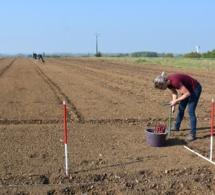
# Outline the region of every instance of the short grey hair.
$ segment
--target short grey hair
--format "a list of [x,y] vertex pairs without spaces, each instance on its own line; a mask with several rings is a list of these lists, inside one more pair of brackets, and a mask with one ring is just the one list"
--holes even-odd
[[162,76],[159,76],[154,79],[154,84],[155,88],[161,89],[162,87],[168,80],[166,77]]

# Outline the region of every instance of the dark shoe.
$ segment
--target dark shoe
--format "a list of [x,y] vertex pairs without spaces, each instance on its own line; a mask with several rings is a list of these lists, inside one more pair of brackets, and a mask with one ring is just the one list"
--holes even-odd
[[179,131],[179,129],[178,129],[173,126],[172,128],[171,126],[171,131]]
[[193,140],[197,139],[191,134],[189,134],[187,138],[186,137],[185,142],[195,141]]

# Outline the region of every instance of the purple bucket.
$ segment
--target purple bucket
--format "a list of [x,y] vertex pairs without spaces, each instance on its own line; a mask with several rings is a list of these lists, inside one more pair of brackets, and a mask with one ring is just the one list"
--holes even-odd
[[161,133],[163,134],[156,133],[155,134],[153,129],[147,129],[145,130],[146,134],[146,137],[148,145],[152,146],[153,147],[161,147],[165,145],[167,133]]

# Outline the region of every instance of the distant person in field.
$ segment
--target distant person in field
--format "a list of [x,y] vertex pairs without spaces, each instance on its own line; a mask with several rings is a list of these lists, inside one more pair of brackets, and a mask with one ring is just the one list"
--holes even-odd
[[38,61],[40,61],[41,58],[42,62],[45,62],[42,55],[40,54],[38,54],[37,57],[38,57]]
[[37,54],[33,52],[33,58],[36,59],[37,59]]
[[[198,102],[199,98],[201,94],[202,90],[201,84],[195,79],[190,76],[185,74],[177,73],[170,75],[166,77],[164,71],[162,74],[154,79],[154,84],[155,88],[163,90],[169,89],[172,93],[172,100],[170,103],[171,108],[172,106],[172,111],[174,114],[176,104],[180,103],[179,104],[178,112],[174,126],[170,129],[173,131],[179,131],[180,127],[182,121],[184,116],[184,112],[188,104],[188,111],[190,122],[190,133],[186,139],[185,140],[187,143],[196,139],[196,125],[197,121],[195,112]],[[177,90],[181,91],[181,95],[179,98]]]

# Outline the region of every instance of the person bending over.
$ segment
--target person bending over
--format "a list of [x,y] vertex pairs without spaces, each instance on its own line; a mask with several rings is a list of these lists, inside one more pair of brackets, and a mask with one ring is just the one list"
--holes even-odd
[[37,54],[33,52],[33,58],[36,59],[37,59]]
[[41,58],[42,62],[45,62],[41,54],[38,54],[38,60],[39,62]]
[[[164,77],[165,72],[164,72],[159,76],[154,79],[154,84],[155,88],[163,90],[169,89],[172,93],[172,102],[171,100],[170,105],[172,108],[172,113],[174,113],[176,104],[178,104],[179,102],[178,112],[175,123],[171,130],[175,131],[179,131],[180,127],[182,121],[184,116],[184,112],[188,104],[188,111],[190,123],[190,133],[186,139],[184,140],[187,142],[192,141],[196,139],[196,128],[197,120],[195,112],[198,103],[202,90],[201,84],[195,79],[188,75],[179,73],[175,73],[166,77],[165,75]],[[177,90],[179,90],[182,94],[179,98]]]

